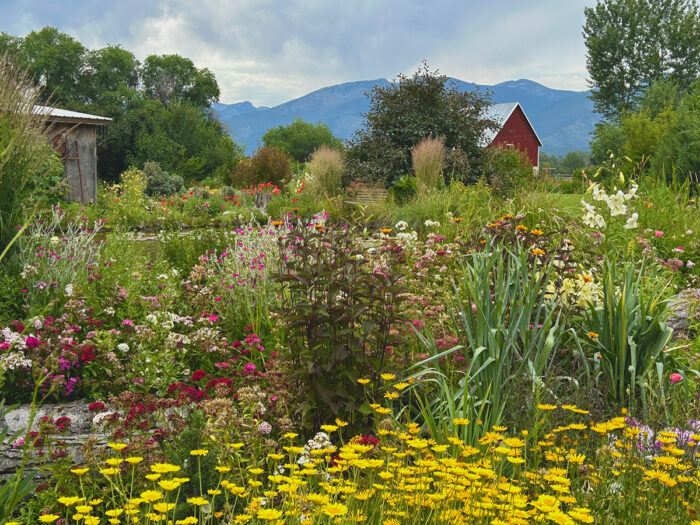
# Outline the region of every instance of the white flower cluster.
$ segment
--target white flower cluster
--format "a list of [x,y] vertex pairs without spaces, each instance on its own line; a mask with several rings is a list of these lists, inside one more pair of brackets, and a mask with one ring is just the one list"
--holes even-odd
[[328,434],[324,432],[318,432],[312,439],[307,442],[297,462],[299,465],[303,465],[312,461],[311,455],[311,451],[314,450],[328,449],[333,448],[333,445],[329,438]]
[[425,221],[424,224],[427,228],[439,228],[441,225],[442,224],[438,221],[433,221],[429,219]]
[[0,336],[2,341],[9,344],[11,346],[15,345],[20,346],[24,346],[26,339],[26,337],[19,333],[13,332],[10,328],[6,327],[0,331]]
[[[607,195],[604,189],[598,183],[594,183],[589,187],[589,191],[595,201],[605,202],[609,209],[610,217],[625,215],[628,213],[627,201],[636,197],[638,186],[633,183],[629,191],[625,194],[621,189],[611,195]],[[584,213],[583,220],[584,224],[593,228],[606,228],[606,223],[603,217],[598,211],[595,206],[588,203],[582,197],[581,202]],[[634,213],[628,217],[624,228],[629,229],[637,228],[638,213]]]
[[164,311],[159,311],[155,313],[148,314],[145,319],[146,323],[154,327],[158,325],[162,326],[168,330],[172,330],[176,322],[183,322],[190,319],[189,317],[182,317],[170,312]]
[[32,366],[32,361],[25,356],[23,352],[10,352],[1,356],[0,357],[0,370],[5,371],[15,370],[19,368],[30,369]]
[[413,231],[411,232],[401,232],[397,233],[396,238],[409,244],[412,242],[417,240],[417,232]]

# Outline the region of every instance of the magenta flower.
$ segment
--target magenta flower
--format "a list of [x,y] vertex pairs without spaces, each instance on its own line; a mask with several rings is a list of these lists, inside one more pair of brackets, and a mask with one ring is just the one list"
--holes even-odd
[[656,238],[657,237],[662,237],[664,233],[663,231],[655,230],[654,234]]
[[672,373],[671,375],[670,373],[670,379],[673,384],[680,382],[683,378],[681,374],[676,373]]

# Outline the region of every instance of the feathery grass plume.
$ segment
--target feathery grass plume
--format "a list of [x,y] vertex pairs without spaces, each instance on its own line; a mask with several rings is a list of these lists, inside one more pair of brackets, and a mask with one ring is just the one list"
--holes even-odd
[[48,112],[37,112],[35,106],[39,100],[40,90],[32,84],[31,77],[17,69],[13,64],[9,55],[0,56],[0,247],[5,247],[17,232],[16,227],[22,223],[24,212],[22,205],[34,178],[40,175],[54,155],[47,145],[47,124]]
[[445,154],[445,148],[444,139],[440,137],[436,138],[431,137],[427,137],[413,147],[411,151],[413,169],[421,187],[428,189],[432,189],[436,188],[442,174],[443,162]]
[[315,193],[325,194],[329,198],[339,193],[341,182],[341,178],[345,169],[345,163],[341,152],[331,148],[326,145],[322,145],[312,154],[308,164],[308,169],[312,177],[311,186]]

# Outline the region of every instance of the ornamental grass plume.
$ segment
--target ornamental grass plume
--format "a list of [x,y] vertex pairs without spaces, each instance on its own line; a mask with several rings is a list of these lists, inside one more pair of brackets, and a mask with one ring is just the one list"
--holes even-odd
[[427,137],[417,144],[411,150],[412,164],[415,175],[422,188],[430,190],[436,188],[442,175],[443,163],[445,152],[445,148],[444,139],[440,137],[435,138],[431,137]]
[[311,190],[315,193],[328,197],[333,197],[339,194],[341,185],[341,179],[345,169],[345,162],[341,152],[331,148],[326,145],[322,145],[312,154],[307,166],[312,178],[309,184]]

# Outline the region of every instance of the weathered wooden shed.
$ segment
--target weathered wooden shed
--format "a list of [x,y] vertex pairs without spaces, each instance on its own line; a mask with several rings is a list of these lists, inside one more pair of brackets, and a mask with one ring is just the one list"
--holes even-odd
[[98,132],[110,123],[110,118],[45,106],[35,106],[35,112],[45,115],[50,126],[49,135],[51,144],[60,155],[64,165],[65,175],[65,182],[68,188],[68,200],[72,201],[89,202],[97,202],[97,142]]

